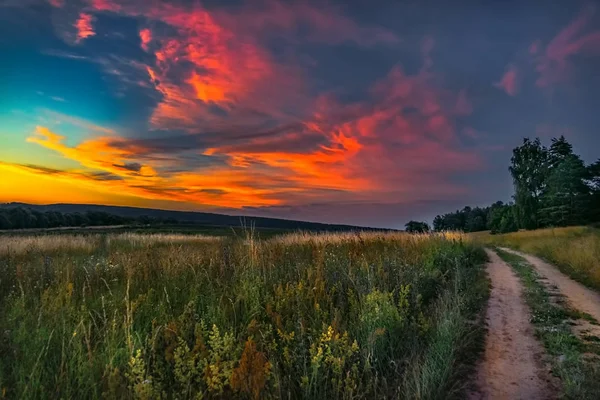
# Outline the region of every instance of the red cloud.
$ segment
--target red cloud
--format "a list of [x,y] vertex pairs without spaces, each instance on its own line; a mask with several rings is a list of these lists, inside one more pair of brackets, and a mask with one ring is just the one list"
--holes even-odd
[[514,65],[510,65],[505,73],[502,78],[500,82],[494,84],[494,86],[503,90],[510,96],[515,96],[518,92],[519,88],[518,75],[518,70]]
[[536,69],[539,74],[536,84],[541,87],[547,87],[570,79],[573,66],[569,58],[574,55],[578,54],[591,55],[600,55],[600,30],[595,30],[587,33],[583,33],[584,29],[588,26],[597,9],[593,4],[583,9],[577,17],[554,38],[550,42],[536,60]]
[[146,28],[141,30],[140,30],[139,34],[141,42],[141,46],[143,50],[148,51],[148,46],[152,39],[152,33],[150,29]]
[[199,124],[217,124],[222,118],[222,113],[215,110],[214,105],[229,113],[228,119],[244,119],[248,122],[254,122],[257,115],[286,116],[281,111],[288,105],[300,106],[309,104],[297,60],[275,60],[270,52],[260,42],[263,35],[277,29],[293,42],[294,35],[304,31],[306,25],[311,26],[305,39],[329,43],[349,41],[366,46],[378,43],[394,44],[399,41],[395,35],[381,28],[360,26],[333,7],[322,6],[317,8],[305,3],[285,3],[274,1],[253,2],[223,10],[207,10],[198,4],[187,6],[163,2],[118,2],[111,0],[88,0],[89,8],[98,11],[110,11],[130,16],[143,17],[169,25],[176,34],[157,36],[146,30],[140,31],[141,47],[148,51],[148,42],[152,40],[156,62],[146,69],[162,99],[152,114],[151,123],[156,128],[198,129]]
[[79,43],[87,38],[96,35],[92,25],[94,18],[91,14],[84,13],[80,13],[79,16],[74,25],[77,29],[76,42]]
[[118,1],[112,0],[87,0],[91,8],[97,11],[108,11],[117,12],[122,9],[121,3],[120,5]]
[[58,8],[62,8],[65,4],[65,0],[48,0],[49,4],[53,6],[54,7]]

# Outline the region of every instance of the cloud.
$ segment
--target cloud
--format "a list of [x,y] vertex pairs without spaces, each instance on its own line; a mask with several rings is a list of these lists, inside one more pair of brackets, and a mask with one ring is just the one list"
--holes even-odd
[[59,8],[61,8],[65,6],[65,0],[48,0],[48,3],[54,7]]
[[[110,143],[116,139],[109,137],[99,137],[85,141],[75,147],[71,147],[64,144],[66,137],[53,132],[49,128],[41,126],[37,126],[32,136],[27,138],[27,142],[34,143],[59,153],[65,158],[79,162],[83,166],[95,170],[99,170],[117,175],[131,175],[130,171],[113,165],[118,164],[124,165],[129,162],[129,158],[133,155],[131,152],[111,146]],[[140,168],[145,172],[145,175],[151,176],[155,174],[151,167],[145,166]]]
[[[274,0],[246,2],[234,12],[226,13],[218,13],[217,18],[229,27],[237,27],[237,31],[252,35],[272,34],[276,32],[286,34],[289,40],[296,41],[300,40],[333,44],[338,44],[349,42],[362,46],[368,47],[376,45],[396,45],[402,41],[394,32],[378,27],[370,26],[362,26],[346,16],[341,9],[331,4],[321,4],[317,7],[309,2],[282,2]],[[307,26],[311,29],[302,30],[302,26]]]
[[[391,199],[416,199],[424,193],[430,196],[441,195],[452,197],[464,192],[458,187],[446,181],[455,172],[474,170],[480,167],[480,161],[476,155],[460,149],[454,118],[469,112],[465,90],[456,94],[436,87],[434,76],[424,70],[416,75],[407,75],[396,65],[385,78],[372,85],[365,100],[354,103],[341,103],[332,95],[319,97],[311,107],[313,115],[300,122],[266,127],[230,126],[218,131],[202,131],[177,136],[166,134],[153,138],[127,139],[110,130],[95,129],[95,136],[74,146],[66,146],[66,137],[40,125],[28,141],[54,151],[96,173],[93,177],[101,184],[105,172],[107,184],[119,184],[121,192],[146,198],[178,201],[220,207],[239,208],[249,204],[263,206],[303,204],[324,201],[357,199],[367,202],[383,197]],[[72,119],[82,127],[87,125],[76,119]]]
[[80,13],[79,16],[74,25],[77,30],[76,39],[76,43],[79,43],[84,40],[96,34],[93,28],[93,24],[94,18],[91,14],[84,13]]
[[120,11],[122,7],[121,5],[122,1],[106,0],[87,0],[91,8],[97,11],[105,11],[116,12]]
[[30,171],[28,172],[38,173],[46,175],[59,176],[65,178],[76,180],[84,180],[105,182],[108,181],[119,181],[123,179],[122,177],[106,172],[95,172],[71,170],[65,170],[48,167],[40,165],[32,164],[5,163],[0,161],[0,165],[6,166],[9,165],[15,168]]
[[152,38],[152,33],[150,29],[146,28],[140,30],[139,34],[141,42],[141,46],[143,50],[148,51],[149,49],[149,43],[151,42]]
[[97,134],[112,135],[116,135],[115,130],[107,127],[98,125],[81,118],[75,117],[44,108],[40,108],[39,112],[43,120],[55,124],[69,124],[85,132],[89,132]]
[[[319,68],[318,63],[307,67],[297,54],[356,48],[362,56],[379,47],[397,50],[401,38],[385,29],[354,21],[335,6],[306,2],[256,1],[209,8],[198,3],[89,0],[76,15],[88,15],[89,31],[93,32],[92,22],[117,16],[129,19],[133,27],[131,40],[120,39],[113,47],[101,45],[105,35],[78,48],[76,53],[54,51],[52,55],[95,64],[107,76],[148,96],[151,101],[149,118],[125,133],[65,115],[47,111],[43,114],[49,123],[41,123],[27,140],[78,165],[78,174],[61,176],[139,198],[209,207],[235,208],[243,212],[248,205],[259,208],[294,207],[301,210],[304,205],[358,204],[353,210],[375,204],[406,204],[438,197],[454,198],[465,194],[466,189],[452,180],[455,174],[481,169],[482,161],[478,155],[462,147],[462,138],[476,136],[464,128],[464,120],[474,111],[467,89],[447,89],[434,69],[436,41],[430,36],[423,36],[417,68],[396,63],[395,54],[375,81],[361,83],[350,97],[336,87],[329,91],[310,77],[311,68]],[[340,74],[345,65],[337,65],[328,73]],[[144,50],[116,52],[119,46]],[[109,52],[86,51],[97,45]]]
[[127,171],[131,171],[133,172],[140,173],[143,166],[139,163],[126,163],[122,165],[117,164],[113,164],[113,166],[119,168],[123,169]]
[[584,31],[589,27],[596,11],[596,5],[590,3],[589,5],[583,8],[579,14],[546,45],[544,49],[539,50],[540,45],[539,42],[534,43],[530,49],[533,54],[537,54],[535,61],[536,65],[536,70],[539,76],[535,84],[540,87],[547,87],[567,81],[572,78],[574,67],[572,57],[576,55],[592,56],[596,56],[600,55],[600,30],[597,29]]
[[[306,41],[332,44],[353,43],[360,46],[395,45],[401,42],[396,35],[382,28],[360,25],[342,14],[342,10],[333,6],[315,6],[308,3],[283,3],[271,0],[250,2],[231,7],[208,9],[197,3],[192,4],[132,1],[88,0],[87,12],[112,13],[147,20],[169,28],[153,32],[146,28],[140,31],[141,48],[154,54],[154,62],[126,77],[129,83],[146,83],[157,91],[161,98],[150,118],[151,127],[158,129],[180,129],[191,130],[200,126],[213,128],[225,119],[254,124],[265,118],[289,118],[306,112],[311,99],[296,59],[275,58],[268,48],[268,42],[273,35],[278,35],[294,46]],[[107,67],[107,72],[121,69]],[[287,112],[295,107],[294,115]]]
[[506,92],[509,96],[514,96],[518,93],[519,89],[518,74],[518,69],[513,65],[509,65],[505,73],[500,81],[494,84],[494,86]]

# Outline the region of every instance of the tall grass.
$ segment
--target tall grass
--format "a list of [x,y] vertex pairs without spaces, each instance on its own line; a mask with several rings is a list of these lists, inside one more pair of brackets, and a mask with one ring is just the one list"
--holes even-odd
[[554,228],[520,232],[498,235],[481,234],[473,236],[475,240],[494,245],[510,247],[521,251],[539,256],[558,266],[562,271],[577,280],[600,291],[600,229],[588,227],[567,227],[565,228]]
[[480,249],[462,240],[461,235],[420,235],[369,233],[337,234],[302,234],[259,240],[251,234],[233,239],[167,236],[119,235],[0,237],[0,259],[0,396],[11,398],[350,398],[374,397],[441,398],[460,395],[460,383],[471,353],[481,336],[480,328],[472,322],[486,301],[487,285],[480,265],[485,258]]

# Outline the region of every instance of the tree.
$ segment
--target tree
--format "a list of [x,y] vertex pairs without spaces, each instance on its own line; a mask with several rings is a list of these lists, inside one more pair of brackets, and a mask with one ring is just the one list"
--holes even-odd
[[517,216],[517,221],[522,228],[529,229],[534,229],[539,227],[538,217],[540,202],[540,197],[543,192],[548,171],[548,150],[543,146],[538,138],[532,141],[528,138],[525,138],[522,145],[513,149],[513,154],[509,170],[513,178],[515,193],[514,197]]
[[446,229],[444,222],[444,218],[440,215],[438,215],[434,218],[433,223],[433,227],[435,231],[442,231]]
[[585,222],[585,218],[588,211],[590,196],[590,189],[586,184],[585,180],[588,172],[582,160],[576,154],[569,154],[564,153],[554,159],[552,167],[546,181],[546,185],[541,203],[543,207],[540,211],[541,218],[544,225],[563,226],[578,224]]
[[426,222],[410,221],[409,222],[405,224],[405,230],[410,233],[427,233],[431,230],[429,226]]
[[592,221],[600,221],[600,159],[587,167],[587,177],[586,183],[590,190],[590,207],[588,213],[588,218]]
[[508,206],[504,207],[503,215],[500,221],[499,229],[499,233],[503,233],[514,232],[518,230],[517,222],[515,216],[515,206]]

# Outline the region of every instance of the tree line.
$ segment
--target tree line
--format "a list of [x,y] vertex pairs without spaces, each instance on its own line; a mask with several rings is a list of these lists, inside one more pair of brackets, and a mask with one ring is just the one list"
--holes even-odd
[[[586,166],[581,157],[573,152],[572,145],[562,136],[558,138],[553,138],[549,147],[544,146],[538,137],[534,140],[525,137],[521,145],[513,149],[509,171],[513,179],[514,191],[512,201],[506,204],[500,200],[487,207],[465,207],[461,210],[436,216],[433,221],[433,229],[437,231],[448,230],[461,230],[467,232],[489,230],[493,233],[502,233],[516,231],[520,229],[537,229],[547,227],[558,227],[593,223],[600,221],[600,159]],[[413,227],[415,220],[406,225]]]
[[99,211],[89,211],[82,213],[64,213],[56,211],[47,211],[43,212],[24,207],[10,207],[8,208],[0,208],[0,229],[54,228],[61,227],[111,226],[117,225],[136,224],[176,224],[178,221],[172,218],[159,218],[147,216],[133,217],[125,217]]

